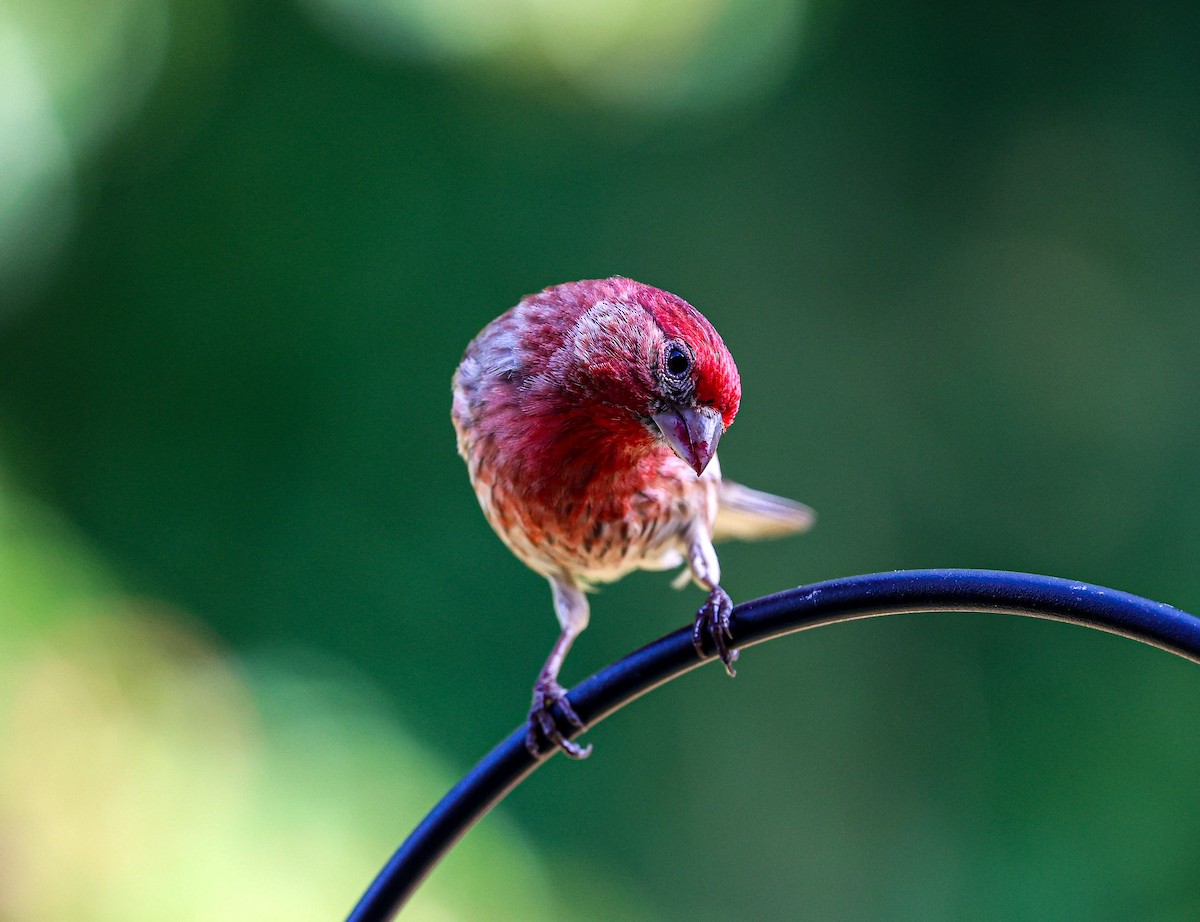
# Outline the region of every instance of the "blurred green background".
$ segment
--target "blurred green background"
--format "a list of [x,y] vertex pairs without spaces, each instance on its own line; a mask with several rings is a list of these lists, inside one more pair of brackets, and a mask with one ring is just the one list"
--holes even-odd
[[[847,0],[300,0],[0,0],[0,855],[0,919],[338,919],[426,808],[525,714],[530,684],[556,632],[547,586],[508,554],[479,514],[449,427],[449,377],[470,337],[523,294],[560,281],[620,273],[678,292],[708,314],[739,360],[746,397],[721,455],[728,476],[812,503],[822,518],[805,538],[722,550],[727,589],[738,599],[850,573],[932,565],[1008,568],[1094,581],[1200,611],[1200,118],[1200,8],[1193,3],[864,3]],[[857,622],[747,650],[734,683],[710,667],[660,690],[594,730],[588,763],[551,762],[465,839],[413,904],[413,919],[1197,919],[1200,674],[1193,665],[1128,641],[1063,625],[947,613]],[[689,619],[701,595],[673,592],[662,574],[638,574],[604,591],[563,675],[568,684]]]

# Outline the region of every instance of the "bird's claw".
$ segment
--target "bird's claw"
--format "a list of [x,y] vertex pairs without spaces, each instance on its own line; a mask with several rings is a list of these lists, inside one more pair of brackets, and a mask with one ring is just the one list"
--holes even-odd
[[722,588],[718,586],[712,589],[706,601],[697,613],[693,629],[693,644],[699,656],[704,658],[705,654],[703,643],[705,630],[712,637],[716,651],[725,667],[727,673],[731,678],[737,674],[732,664],[739,658],[739,651],[730,645],[733,640],[731,626],[732,600]]
[[579,729],[584,729],[585,725],[571,706],[564,688],[551,676],[541,675],[535,683],[532,704],[529,712],[525,743],[527,749],[534,758],[541,758],[541,745],[543,740],[562,750],[565,755],[574,759],[585,759],[591,754],[592,745],[581,746],[564,736],[555,719],[552,709],[557,702],[563,716],[570,724]]

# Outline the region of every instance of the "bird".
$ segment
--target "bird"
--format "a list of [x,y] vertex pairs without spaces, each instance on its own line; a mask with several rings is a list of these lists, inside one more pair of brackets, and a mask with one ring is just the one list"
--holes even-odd
[[738,370],[719,333],[695,307],[670,292],[619,276],[558,284],[526,297],[490,323],[469,343],[452,379],[452,420],[460,453],[486,520],[519,560],[549,581],[560,632],[534,684],[524,741],[532,756],[556,747],[571,758],[586,758],[592,750],[565,737],[551,710],[556,703],[565,721],[584,730],[558,679],[568,649],[589,623],[588,593],[635,570],[662,570],[683,566],[675,585],[697,584],[709,594],[694,618],[693,643],[701,659],[706,632],[731,677],[738,654],[730,623],[732,600],[722,588],[714,541],[777,537],[805,531],[816,521],[809,506],[723,479],[715,448],[739,411],[742,387]]

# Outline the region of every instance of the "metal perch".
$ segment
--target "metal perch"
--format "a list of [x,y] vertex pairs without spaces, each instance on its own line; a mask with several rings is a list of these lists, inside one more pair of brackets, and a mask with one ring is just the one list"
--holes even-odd
[[[1170,606],[1116,590],[1058,578],[999,571],[967,570],[923,570],[864,575],[801,587],[740,604],[733,611],[732,628],[739,648],[818,626],[883,615],[940,611],[995,612],[1073,623],[1135,639],[1200,663],[1200,619]],[[348,922],[379,922],[393,918],[432,868],[467,830],[558,749],[544,749],[536,759],[526,749],[524,724],[502,741],[432,809],[386,864],[348,917]],[[708,638],[703,659],[697,659],[690,624],[632,653],[580,683],[567,697],[587,729],[657,686],[678,677],[715,657]],[[582,732],[565,721],[557,707],[554,714],[564,735],[571,738]]]

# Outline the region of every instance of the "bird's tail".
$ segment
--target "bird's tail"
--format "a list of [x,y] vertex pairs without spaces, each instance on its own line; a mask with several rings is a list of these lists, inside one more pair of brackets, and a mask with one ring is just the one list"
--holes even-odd
[[720,485],[718,513],[713,530],[713,539],[717,541],[729,539],[752,540],[780,537],[805,531],[815,523],[815,513],[810,507],[795,501],[746,487],[723,479]]

